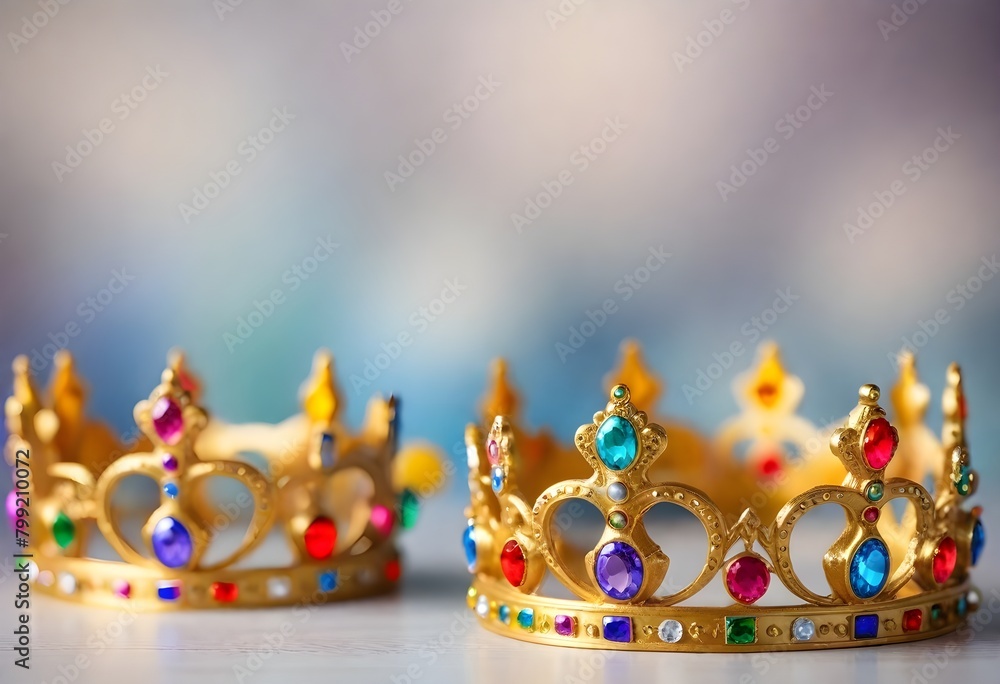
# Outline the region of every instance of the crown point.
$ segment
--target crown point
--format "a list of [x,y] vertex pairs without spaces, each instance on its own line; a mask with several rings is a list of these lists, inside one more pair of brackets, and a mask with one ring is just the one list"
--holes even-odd
[[491,386],[488,390],[483,402],[483,409],[486,422],[491,422],[495,416],[501,415],[513,417],[517,415],[520,400],[508,381],[507,364],[504,359],[499,358],[494,360],[491,366]]
[[868,406],[872,406],[876,405],[880,397],[880,390],[878,386],[873,384],[864,384],[859,390],[859,399],[861,403]]
[[318,423],[330,423],[335,415],[339,404],[338,396],[333,377],[333,358],[328,350],[322,349],[315,354],[312,373],[306,382],[303,401],[303,409],[311,420]]
[[916,368],[916,358],[912,351],[905,349],[898,355],[899,367],[899,377],[897,382],[891,390],[891,399],[899,424],[905,426],[922,423],[930,398],[930,393],[928,387],[920,382]]
[[190,394],[193,398],[197,399],[201,389],[200,381],[191,371],[187,364],[186,356],[182,350],[178,348],[173,348],[168,352],[167,359],[168,368],[172,370],[177,381],[182,390]]
[[12,367],[14,375],[14,398],[23,406],[28,406],[37,403],[38,399],[38,394],[33,381],[30,362],[28,356],[24,355],[18,355],[14,360]]
[[628,339],[622,342],[620,349],[620,365],[606,377],[606,384],[610,386],[625,385],[629,387],[629,394],[637,405],[644,407],[654,407],[661,393],[661,382],[648,368],[645,363],[640,343],[633,339]]

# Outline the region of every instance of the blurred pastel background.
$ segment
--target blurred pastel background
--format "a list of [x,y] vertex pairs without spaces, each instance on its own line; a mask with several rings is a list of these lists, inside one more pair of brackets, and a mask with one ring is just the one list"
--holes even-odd
[[[989,266],[1000,250],[999,8],[987,2],[925,3],[902,21],[889,2],[446,2],[431,0],[269,3],[261,2],[69,3],[41,22],[39,3],[19,0],[0,7],[0,151],[0,322],[0,386],[10,388],[12,357],[39,352],[39,366],[70,323],[79,333],[66,341],[90,385],[90,409],[127,434],[133,405],[157,383],[169,347],[181,346],[206,384],[209,409],[230,421],[277,421],[298,410],[297,392],[317,347],[333,349],[350,421],[359,422],[368,394],[396,392],[404,399],[403,437],[436,441],[458,464],[448,506],[465,498],[463,426],[476,417],[491,358],[507,356],[532,425],[549,424],[566,439],[606,401],[601,382],[625,336],[638,338],[670,389],[660,408],[709,430],[735,410],[730,383],[753,359],[749,350],[700,396],[688,399],[681,389],[733,344],[774,338],[808,387],[802,412],[818,423],[846,413],[862,383],[893,384],[892,356],[908,338],[918,347],[919,369],[935,395],[929,420],[937,431],[945,366],[954,359],[966,368],[972,452],[988,488],[997,488],[1000,280]],[[412,340],[385,368],[365,370],[403,332]],[[610,298],[614,311],[600,327],[584,323]],[[778,289],[796,297],[786,311],[770,317]],[[574,353],[559,352],[581,328],[591,333]],[[281,296],[267,317],[252,312],[277,289]],[[110,298],[103,291],[118,273],[128,283]],[[755,317],[768,322],[759,335],[750,333]]]

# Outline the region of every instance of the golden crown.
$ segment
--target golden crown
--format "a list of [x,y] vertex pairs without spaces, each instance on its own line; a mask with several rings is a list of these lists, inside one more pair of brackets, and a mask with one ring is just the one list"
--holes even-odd
[[[18,571],[44,593],[79,602],[114,605],[131,600],[137,608],[155,610],[325,602],[391,591],[401,576],[400,558],[393,541],[399,529],[414,525],[420,499],[442,484],[442,465],[435,451],[420,444],[397,453],[400,408],[396,398],[370,400],[363,430],[353,435],[337,418],[342,402],[334,380],[332,356],[321,350],[303,387],[302,413],[276,425],[229,425],[211,417],[201,404],[201,386],[178,352],[172,352],[159,385],[133,411],[138,430],[134,440],[118,439],[106,425],[85,418],[83,389],[68,352],[59,353],[46,401],[35,386],[26,356],[14,361],[14,392],[5,405],[9,436],[5,452],[16,482],[6,506],[19,546]],[[133,475],[155,481],[160,493],[137,516],[119,501],[130,489],[119,485]],[[221,534],[229,528],[245,530],[240,541],[232,534]],[[104,546],[108,558],[98,559],[93,552]]]
[[[471,505],[463,541],[473,580],[467,600],[488,630],[523,640],[570,647],[668,651],[739,651],[830,648],[901,642],[936,636],[956,629],[980,601],[968,577],[985,544],[979,506],[965,511],[960,504],[977,488],[964,433],[966,406],[958,365],[949,366],[943,398],[944,426],[940,443],[922,423],[930,392],[917,378],[912,355],[901,356],[900,379],[892,392],[894,423],[888,422],[876,385],[862,385],[856,406],[838,428],[820,429],[794,414],[804,390],[801,381],[785,372],[775,345],[762,344],[756,367],[735,380],[735,394],[742,410],[710,441],[674,421],[658,424],[639,408],[655,405],[661,384],[643,366],[638,344],[626,343],[622,366],[609,377],[610,402],[576,432],[574,449],[559,445],[547,431],[528,433],[517,427],[518,398],[507,382],[504,362],[498,362],[484,408],[485,429],[471,424],[466,432],[470,472]],[[690,583],[672,582],[668,576],[671,559],[649,534],[645,516],[661,502],[685,509],[700,522],[707,537],[707,560]],[[846,525],[821,559],[828,591],[813,591],[794,569],[791,534],[808,511],[834,503],[846,512]],[[580,549],[567,536],[559,507],[576,499],[591,503],[604,517],[603,531],[595,547]],[[693,605],[689,600],[719,577],[728,597],[719,607]],[[769,587],[798,598],[770,606]],[[933,496],[920,484],[928,474],[935,480]],[[900,515],[889,504],[898,499],[910,503]],[[541,591],[547,575],[562,587]],[[568,590],[577,600],[553,597]]]

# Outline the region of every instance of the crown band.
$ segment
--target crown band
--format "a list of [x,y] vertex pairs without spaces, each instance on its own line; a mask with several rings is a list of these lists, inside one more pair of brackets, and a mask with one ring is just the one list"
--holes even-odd
[[[626,378],[635,382],[637,397],[654,398],[659,385],[641,369],[637,347],[627,347],[624,368],[614,375],[607,406],[577,431],[573,450],[560,447],[546,432],[527,434],[514,424],[517,402],[500,364],[483,414],[492,422],[486,431],[472,424],[466,431],[471,499],[464,543],[473,579],[468,602],[488,629],[523,640],[577,647],[641,650],[732,651],[830,648],[911,641],[954,631],[980,603],[968,571],[979,559],[985,538],[979,506],[963,511],[962,502],[976,491],[977,479],[964,437],[967,409],[959,368],[950,366],[943,401],[945,420],[940,444],[922,425],[928,391],[917,381],[912,357],[905,360],[893,396],[897,423],[890,423],[875,385],[861,386],[857,405],[828,439],[827,456],[808,453],[807,439],[816,430],[793,414],[801,394],[800,382],[782,370],[774,346],[763,347],[758,367],[736,381],[736,391],[745,413],[725,424],[711,450],[681,426],[661,427],[638,408]],[[694,580],[669,594],[658,593],[668,577],[671,557],[649,536],[644,517],[653,507],[666,503],[689,511],[704,528],[708,547],[706,561]],[[796,573],[792,556],[792,533],[805,515],[826,504],[846,512],[846,525],[821,562],[830,593],[815,592]],[[560,506],[571,501],[589,502],[604,515],[604,530],[598,543],[586,553],[574,551],[559,529]],[[691,598],[718,578],[734,603],[726,607],[693,606]],[[803,604],[770,606],[761,602],[774,579]],[[551,576],[578,597],[575,601],[539,595],[544,577]],[[733,501],[745,506],[743,492],[756,490],[769,483],[771,496],[735,515]],[[898,499],[911,504],[899,519],[888,504]],[[936,484],[933,496],[919,484],[930,473]],[[730,450],[736,442],[749,443],[742,459]],[[775,470],[757,464],[776,464],[784,479],[769,481]],[[681,449],[668,449],[668,438],[679,433]],[[717,499],[692,485],[700,477]],[[786,441],[802,450],[789,454]]]

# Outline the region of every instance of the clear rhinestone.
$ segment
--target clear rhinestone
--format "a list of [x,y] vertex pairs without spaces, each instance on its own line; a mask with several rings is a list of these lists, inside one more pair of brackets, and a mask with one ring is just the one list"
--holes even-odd
[[669,643],[676,643],[680,641],[683,635],[683,626],[676,620],[669,619],[663,621],[659,626],[658,630],[659,638],[663,641]]
[[61,592],[67,594],[74,594],[77,588],[77,582],[75,576],[69,573],[60,573],[58,577],[58,587]]
[[626,485],[620,482],[613,482],[608,487],[608,495],[614,502],[623,502],[628,496],[628,490]]
[[28,574],[28,581],[34,583],[37,579],[39,575],[39,569],[37,565],[33,561],[29,561],[26,566]]
[[290,594],[291,586],[290,578],[283,576],[267,578],[267,594],[269,598],[276,599],[281,599],[286,597]]
[[791,630],[794,638],[798,641],[808,641],[813,639],[816,632],[816,628],[814,622],[810,619],[805,617],[801,617],[794,620]]
[[44,586],[50,586],[54,583],[55,579],[52,572],[48,570],[40,570],[38,577],[38,583]]
[[484,618],[488,616],[490,610],[490,606],[488,598],[484,595],[480,595],[477,600],[476,607],[476,611],[479,616]]
[[472,444],[467,446],[467,462],[470,470],[474,470],[478,468],[479,461],[477,449],[476,445]]

